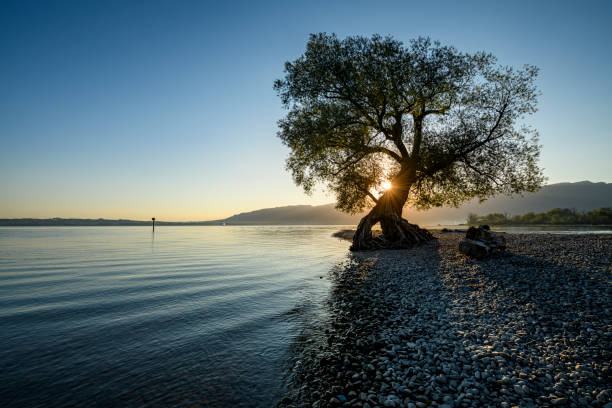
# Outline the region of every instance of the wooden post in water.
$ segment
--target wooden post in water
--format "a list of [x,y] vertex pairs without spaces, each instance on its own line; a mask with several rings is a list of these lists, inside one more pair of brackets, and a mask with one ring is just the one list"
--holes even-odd
[[154,232],[155,226],[155,217],[153,217],[152,220],[152,229]]

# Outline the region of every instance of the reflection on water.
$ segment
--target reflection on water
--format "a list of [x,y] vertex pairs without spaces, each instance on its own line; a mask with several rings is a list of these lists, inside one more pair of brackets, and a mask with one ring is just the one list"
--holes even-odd
[[154,234],[146,227],[41,227],[37,228],[0,228],[0,394],[4,406],[83,405],[149,405],[270,406],[283,395],[282,381],[290,345],[299,329],[325,314],[323,305],[329,289],[327,272],[347,255],[348,242],[329,237],[339,227],[158,227]]

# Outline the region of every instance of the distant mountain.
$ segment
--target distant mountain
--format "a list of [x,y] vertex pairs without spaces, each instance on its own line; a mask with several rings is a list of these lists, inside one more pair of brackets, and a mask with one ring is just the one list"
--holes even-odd
[[473,213],[483,215],[496,212],[511,215],[523,214],[527,212],[545,212],[554,208],[568,208],[583,212],[608,206],[612,206],[612,183],[583,181],[572,183],[558,183],[545,186],[537,192],[514,197],[504,196],[494,197],[480,204],[475,199],[457,208],[437,208],[421,212],[413,210],[405,209],[404,216],[422,225],[451,224],[458,222],[465,222],[468,214]]
[[340,212],[334,208],[334,204],[328,204],[319,206],[303,205],[288,206],[262,209],[250,212],[241,213],[219,221],[224,222],[229,225],[333,225],[351,225],[357,223],[361,217],[361,215],[354,216]]
[[[547,185],[537,192],[517,197],[502,196],[493,198],[481,204],[474,200],[465,204],[459,208],[437,208],[426,211],[404,209],[404,215],[410,222],[427,225],[464,223],[469,213],[484,215],[497,212],[512,215],[522,214],[528,212],[545,212],[553,208],[569,208],[582,212],[612,205],[612,183],[582,181],[575,183],[562,183]],[[364,214],[351,215],[343,213],[335,209],[333,204],[315,206],[300,205],[269,208],[237,214],[225,219],[207,221],[185,222],[170,222],[156,221],[156,225],[297,225],[356,225]],[[0,226],[28,226],[81,225],[85,226],[114,225],[150,225],[151,221],[116,220],[96,219],[70,219],[55,218],[51,219],[0,219]]]
[[[473,200],[458,208],[437,208],[425,211],[419,211],[408,208],[404,210],[404,215],[409,221],[424,225],[464,223],[469,213],[475,213],[481,215],[497,212],[506,213],[510,215],[522,214],[529,211],[538,212],[544,212],[554,208],[568,208],[580,211],[587,211],[606,206],[612,206],[612,183],[582,181],[575,183],[561,183],[544,186],[540,191],[515,197],[503,196],[496,197],[479,204],[477,200]],[[341,212],[335,209],[333,204],[317,206],[301,205],[270,208],[238,214],[217,222],[224,222],[229,225],[289,225],[293,224],[328,225],[356,225],[364,214],[350,215]]]

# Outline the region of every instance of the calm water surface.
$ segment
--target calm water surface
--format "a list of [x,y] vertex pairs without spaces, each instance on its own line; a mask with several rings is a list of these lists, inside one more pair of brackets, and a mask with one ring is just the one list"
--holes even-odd
[[[349,243],[330,236],[341,227],[161,227],[153,234],[148,227],[40,227],[0,228],[0,399],[2,406],[186,406],[273,406],[283,395],[283,380],[286,375],[292,347],[304,330],[325,316],[324,304],[329,288],[328,271],[347,257]],[[538,232],[609,232],[591,228],[548,228]],[[505,228],[509,232],[535,232],[538,228]]]
[[270,406],[280,399],[291,346],[302,326],[325,315],[323,304],[329,288],[327,272],[346,257],[349,244],[329,236],[339,227],[160,227],[154,234],[146,227],[62,227],[0,228],[0,400],[3,406],[139,405]]

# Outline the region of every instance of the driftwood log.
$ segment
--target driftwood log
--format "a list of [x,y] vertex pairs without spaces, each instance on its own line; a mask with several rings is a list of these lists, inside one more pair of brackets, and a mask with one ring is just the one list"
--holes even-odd
[[506,240],[502,233],[492,232],[488,226],[484,225],[477,228],[471,227],[466,231],[466,236],[459,244],[459,251],[467,256],[480,259],[490,256],[495,251],[503,251],[506,247]]

